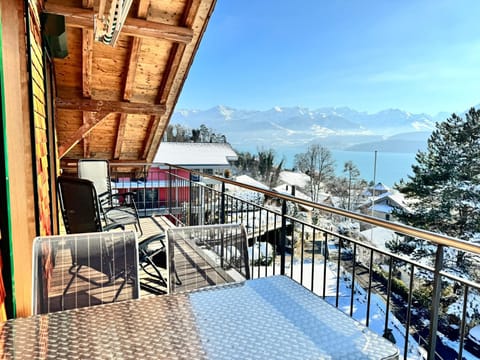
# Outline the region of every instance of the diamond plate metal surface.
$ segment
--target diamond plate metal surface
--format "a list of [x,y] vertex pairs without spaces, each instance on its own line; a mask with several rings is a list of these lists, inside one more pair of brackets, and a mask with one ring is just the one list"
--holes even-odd
[[59,358],[80,359],[294,359],[394,359],[398,357],[398,350],[394,345],[367,329],[290,279],[282,276],[276,276],[233,284],[208,288],[188,293],[150,297],[117,303],[10,320],[0,325],[0,357],[7,359]]
[[398,359],[398,349],[394,345],[351,318],[286,276],[274,276],[236,284],[220,286],[206,290],[190,293],[190,300],[201,339],[209,359],[377,359]]

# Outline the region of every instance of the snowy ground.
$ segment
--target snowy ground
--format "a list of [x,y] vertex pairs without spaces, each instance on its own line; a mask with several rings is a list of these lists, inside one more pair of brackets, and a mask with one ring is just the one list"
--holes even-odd
[[[370,317],[369,328],[382,336],[385,323],[386,306],[382,298],[372,293],[370,308]],[[286,273],[289,277],[292,274],[293,279],[310,289],[312,282],[312,264],[310,260],[305,260],[303,264],[303,278],[301,278],[302,264],[298,261],[294,262],[293,269],[287,261],[286,269]],[[367,292],[356,283],[353,307],[353,318],[364,324],[366,323],[367,303]],[[343,273],[340,279],[339,294],[339,309],[350,315],[351,278],[349,274]],[[389,312],[389,323],[388,327],[391,329],[402,358],[404,353],[406,328]],[[325,300],[335,306],[336,288],[336,266],[328,263]],[[323,293],[323,261],[315,263],[315,272],[313,280],[313,290],[316,294],[321,296]],[[425,351],[421,348],[413,337],[409,334],[408,347],[408,353],[407,358],[412,360],[423,359],[422,352],[425,356]],[[263,267],[254,267],[252,277],[257,277],[260,270],[260,276],[273,275],[273,265],[267,268]],[[458,342],[449,341],[446,337],[440,336],[443,343],[454,349],[458,349]],[[478,358],[465,351],[463,357],[469,360]],[[275,275],[280,273],[279,264],[275,265]]]

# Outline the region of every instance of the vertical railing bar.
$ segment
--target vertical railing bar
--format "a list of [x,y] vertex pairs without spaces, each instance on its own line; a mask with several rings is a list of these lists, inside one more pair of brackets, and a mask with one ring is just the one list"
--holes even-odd
[[290,278],[294,279],[293,278],[293,272],[294,256],[294,252],[295,234],[295,220],[291,220],[292,224],[291,244],[290,261]]
[[438,245],[437,248],[435,260],[434,276],[433,287],[433,296],[431,308],[430,329],[429,337],[428,354],[428,360],[435,360],[436,342],[438,323],[439,308],[441,295],[441,286],[442,288],[440,271],[442,270],[443,266],[443,245]]
[[466,325],[467,305],[468,301],[468,295],[469,289],[468,285],[465,285],[463,301],[462,314],[462,318],[460,332],[460,344],[458,356],[458,359],[462,359],[463,352],[464,346],[465,333]]
[[[266,261],[265,268],[265,277],[269,276],[267,271],[269,266],[270,266],[268,260],[269,259],[268,255],[269,241],[269,225],[270,211],[268,210],[266,210],[266,222],[265,241],[265,252],[267,263]],[[272,258],[273,260],[273,255]]]
[[339,303],[339,295],[340,281],[341,257],[341,252],[343,240],[339,237],[339,247],[337,262],[337,270],[336,289],[336,300],[335,305],[338,309]]
[[193,201],[193,184],[192,173],[189,173],[189,209],[188,224],[189,226],[192,225],[193,221],[192,205]]
[[[144,216],[147,216],[146,196],[147,195],[146,191],[146,187],[148,179],[148,173],[147,175],[146,165],[144,165],[143,168],[144,186],[144,192],[143,201],[144,199],[143,210]],[[152,187],[152,191],[153,193],[153,189]]]
[[221,224],[225,224],[225,182],[222,182],[221,191],[221,205],[220,222]]
[[169,174],[168,178],[169,182],[168,201],[168,204],[169,214],[172,215],[172,168],[173,167],[169,166]]
[[224,235],[225,237],[224,231],[225,230],[221,229],[220,238],[220,246],[221,252],[220,261],[220,265],[221,269],[224,269],[224,258],[225,246],[225,242]]
[[353,315],[353,312],[355,292],[355,283],[356,263],[356,253],[357,245],[358,244],[354,243],[353,253],[352,266],[351,286],[351,290],[350,307],[350,317],[354,316]]
[[261,237],[262,219],[262,210],[263,209],[259,208],[259,217],[258,234],[258,238],[259,250],[258,248],[259,254],[259,258],[260,262],[258,266],[258,273],[257,275],[259,279],[260,277],[261,268],[262,264],[261,257],[262,257],[261,250],[261,245],[260,247],[261,241]]
[[[255,238],[253,232],[251,240],[252,244],[252,248],[251,255],[252,253],[251,265],[251,269],[250,273],[253,280],[254,277],[254,273],[255,255]],[[247,222],[247,229],[251,226],[250,225],[250,214],[249,207],[248,203],[246,204],[247,210],[246,216]],[[248,229],[247,231],[247,235],[248,233]]]
[[312,260],[311,279],[311,291],[314,292],[314,278],[315,270],[314,272],[315,256],[315,250],[316,236],[316,232],[314,227],[313,231],[312,240],[313,247],[312,245]]
[[[305,239],[304,223],[302,223],[301,238],[301,253],[300,258],[301,262],[300,267],[300,284],[304,285],[303,284],[303,273],[304,263],[303,265],[304,259],[304,237]],[[293,266],[292,267],[293,269]]]
[[387,338],[389,330],[388,326],[389,318],[390,304],[391,288],[393,272],[393,257],[389,257],[389,269],[387,285],[387,293],[386,306],[385,319],[384,328],[384,332],[383,337]]
[[393,257],[390,257],[389,261],[388,262],[388,271],[387,292],[387,296],[385,312],[385,321],[383,335],[384,338],[388,339],[390,330],[389,331],[388,325],[390,310],[390,297],[392,292],[392,288],[393,266]]
[[369,327],[370,314],[371,304],[372,281],[373,275],[373,256],[374,252],[373,249],[370,249],[370,253],[369,274],[368,286],[367,299],[367,303],[366,322],[366,326]]
[[277,215],[278,214],[274,213],[274,223],[273,221],[274,226],[274,230],[273,249],[273,275],[277,274],[276,273],[276,264],[277,246],[278,237],[277,224]]
[[281,275],[285,275],[285,257],[286,235],[286,214],[287,210],[286,201],[287,200],[283,199],[282,204],[282,215],[281,222],[282,224],[281,229],[280,250],[281,260],[280,269],[280,273]]
[[413,296],[414,276],[414,265],[412,262],[410,265],[409,293],[408,295],[407,314],[407,320],[405,328],[405,335],[404,356],[404,360],[407,360],[408,350],[409,337],[409,333],[411,322],[411,311]]
[[[329,256],[328,249],[328,233],[324,232],[324,245],[323,243],[324,249],[323,248],[324,254],[324,260],[323,279],[323,283],[322,296],[324,300],[326,298],[326,294],[327,270],[327,261]],[[315,230],[314,233],[315,235]]]

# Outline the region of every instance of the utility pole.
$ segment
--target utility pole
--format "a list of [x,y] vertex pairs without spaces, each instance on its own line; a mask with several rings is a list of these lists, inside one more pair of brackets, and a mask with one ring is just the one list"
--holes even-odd
[[372,197],[372,216],[374,216],[374,205],[375,195],[376,177],[377,158],[377,150],[375,150],[374,153],[374,169],[373,178]]

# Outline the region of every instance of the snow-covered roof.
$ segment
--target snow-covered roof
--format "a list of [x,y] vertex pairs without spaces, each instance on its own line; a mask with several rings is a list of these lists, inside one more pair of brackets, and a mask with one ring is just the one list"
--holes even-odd
[[[265,190],[269,190],[268,186],[254,179],[247,175],[239,175],[241,176],[237,176],[234,180],[237,182],[248,185],[257,187]],[[227,188],[231,187],[231,185],[227,184]]]
[[376,195],[382,193],[390,192],[391,189],[387,186],[381,182],[379,182],[373,187],[366,188],[362,193],[363,196],[372,196],[374,193],[375,191]]
[[282,183],[302,188],[305,188],[308,184],[310,177],[307,175],[303,173],[299,172],[285,171],[281,171],[279,175],[279,182]]
[[[388,191],[375,197],[373,201],[375,210],[383,212],[388,212],[389,214],[394,207],[400,207],[406,210],[409,210],[407,203],[403,194],[399,192]],[[371,210],[372,206],[372,201],[373,200],[369,199],[359,206],[359,208],[367,208]],[[390,200],[391,204],[387,205],[385,201]]]
[[377,248],[383,250],[388,250],[385,245],[386,241],[389,241],[396,238],[398,235],[394,231],[380,227],[374,227],[360,232],[365,238],[368,241]]
[[390,189],[390,188],[381,182],[380,182],[376,184],[374,188],[375,191],[389,191]]
[[234,161],[239,158],[229,143],[192,143],[170,142],[162,142],[155,157],[154,162],[161,163],[166,163],[183,166],[195,166],[199,167],[204,166],[229,166],[229,161]]
[[[291,188],[290,185],[288,189],[286,189],[286,186],[288,185],[283,184],[274,188],[273,190],[279,193],[287,195],[291,195]],[[297,189],[295,191],[295,197],[301,199],[305,200],[312,201],[311,197]]]

